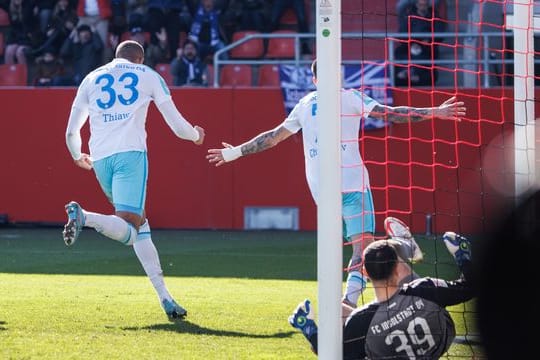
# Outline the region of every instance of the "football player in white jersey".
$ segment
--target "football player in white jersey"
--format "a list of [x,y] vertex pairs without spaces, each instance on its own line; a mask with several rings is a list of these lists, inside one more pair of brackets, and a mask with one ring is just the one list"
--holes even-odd
[[[144,50],[137,42],[129,40],[118,45],[114,59],[86,76],[79,87],[73,103],[66,131],[66,144],[76,165],[86,170],[93,170],[103,191],[115,209],[115,215],[106,215],[84,210],[77,202],[72,201],[65,206],[69,218],[63,232],[63,238],[68,247],[74,244],[84,226],[91,227],[103,235],[126,245],[133,245],[136,254],[158,295],[162,307],[171,321],[183,318],[188,312],[173,299],[166,287],[157,251],[152,241],[150,227],[145,215],[145,206],[148,166],[145,123],[149,103],[153,101],[171,129],[179,138],[190,140],[199,145],[203,143],[205,134],[204,129],[198,126],[193,126],[180,114],[172,100],[169,90],[161,76],[149,67],[143,64]],[[81,152],[82,141],[80,131],[88,119],[90,124],[89,155]]]
[[[361,118],[367,116],[384,119],[393,123],[414,122],[436,118],[457,120],[465,115],[466,109],[463,102],[457,101],[454,96],[437,107],[429,108],[421,108],[402,106],[393,107],[380,104],[362,92],[355,90],[341,90],[342,194],[343,237],[347,242],[351,242],[353,246],[352,256],[349,263],[347,283],[343,301],[346,305],[356,306],[359,296],[365,287],[366,281],[360,270],[363,249],[374,240],[375,222],[373,202],[369,184],[369,175],[360,155],[358,140]],[[238,146],[223,143],[224,148],[208,150],[207,160],[219,166],[243,156],[264,151],[276,145],[302,129],[306,178],[314,200],[317,204],[318,194],[319,153],[317,117],[317,92],[313,91],[302,98],[283,122],[273,129],[261,133],[250,140]],[[317,65],[316,60],[312,63],[313,80],[316,85]]]

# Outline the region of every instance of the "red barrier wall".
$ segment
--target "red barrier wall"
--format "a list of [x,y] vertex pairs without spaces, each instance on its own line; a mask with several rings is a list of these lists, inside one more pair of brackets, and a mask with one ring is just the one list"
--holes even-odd
[[[207,138],[202,147],[177,139],[168,128],[155,108],[151,107],[148,118],[149,175],[147,213],[153,228],[202,228],[243,229],[243,210],[245,206],[296,206],[300,208],[300,228],[306,230],[316,229],[316,211],[305,182],[301,135],[296,135],[279,146],[266,152],[217,168],[208,164],[205,158],[207,148],[220,147],[222,141],[237,144],[280,123],[285,115],[280,91],[276,89],[175,89],[172,96],[186,118],[206,128]],[[447,121],[429,121],[413,125],[403,124],[365,134],[362,149],[371,174],[379,230],[384,215],[397,215],[410,223],[415,231],[424,232],[425,213],[434,213],[434,230],[438,232],[451,229],[467,232],[482,230],[496,216],[496,211],[513,190],[513,165],[500,160],[507,157],[513,141],[511,92],[494,89],[464,91],[459,95],[467,103],[469,120],[458,123]],[[11,221],[63,223],[65,218],[63,207],[69,200],[77,200],[87,209],[102,212],[112,211],[91,172],[87,172],[74,166],[65,145],[64,132],[75,89],[29,89],[0,89],[0,147],[3,166],[0,178],[0,213],[7,213]],[[442,94],[398,93],[393,97],[396,105],[428,106],[448,96]],[[417,164],[434,160],[454,168],[428,167]],[[391,161],[412,163],[408,168]],[[412,191],[399,188],[414,186]],[[85,126],[84,139],[89,135]]]

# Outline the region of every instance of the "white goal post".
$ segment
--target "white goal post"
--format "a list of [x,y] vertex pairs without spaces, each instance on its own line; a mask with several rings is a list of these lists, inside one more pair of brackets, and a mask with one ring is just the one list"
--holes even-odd
[[536,158],[535,142],[536,137],[534,105],[535,98],[534,93],[534,33],[535,29],[533,23],[533,0],[515,0],[513,4],[514,15],[511,27],[513,31],[514,43],[514,147],[515,196],[516,202],[520,202],[522,198],[533,186],[538,187],[535,164]]
[[332,360],[342,359],[342,336],[341,303],[343,268],[342,249],[341,188],[341,154],[340,150],[341,128],[341,99],[340,95],[341,87],[341,0],[317,0],[316,9],[317,87],[317,119],[319,125],[320,167],[319,182],[320,188],[317,213],[318,224],[317,239],[318,318],[318,359]]

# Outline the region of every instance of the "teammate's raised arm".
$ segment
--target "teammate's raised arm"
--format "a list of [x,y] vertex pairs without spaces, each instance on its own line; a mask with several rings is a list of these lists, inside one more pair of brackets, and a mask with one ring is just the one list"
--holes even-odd
[[271,130],[263,132],[246,142],[238,146],[233,146],[223,142],[222,144],[225,148],[217,149],[209,149],[206,157],[210,163],[214,163],[216,166],[220,166],[227,162],[233,161],[242,156],[253,154],[266,150],[275,146],[292,135],[293,133],[285,128],[282,123],[278,126]]
[[457,101],[455,96],[448,99],[439,106],[437,107],[422,108],[403,106],[395,106],[395,107],[379,104],[375,106],[369,114],[369,116],[376,118],[384,119],[389,122],[399,123],[416,122],[435,118],[460,121],[466,114],[466,108],[463,101]]

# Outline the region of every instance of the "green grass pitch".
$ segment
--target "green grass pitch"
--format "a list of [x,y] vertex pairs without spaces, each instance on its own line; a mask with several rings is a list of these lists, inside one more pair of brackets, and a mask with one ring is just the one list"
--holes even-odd
[[[317,304],[316,263],[316,236],[314,232],[260,231],[191,231],[153,230],[153,238],[159,252],[168,288],[178,301],[188,309],[188,317],[180,323],[170,323],[159,306],[158,300],[132,249],[109,240],[87,228],[73,247],[66,248],[61,238],[61,228],[0,228],[0,359],[315,359],[302,335],[289,326],[287,318],[298,303],[307,297]],[[456,276],[456,268],[441,242],[431,238],[419,238],[419,242],[425,254],[425,263],[414,268],[419,274],[443,277]],[[459,336],[474,333],[474,309],[472,303],[450,308]],[[479,347],[455,343],[449,351],[449,358],[479,358]],[[373,292],[369,287],[364,296],[366,301],[373,299]],[[346,246],[344,257],[345,265],[349,255]]]

